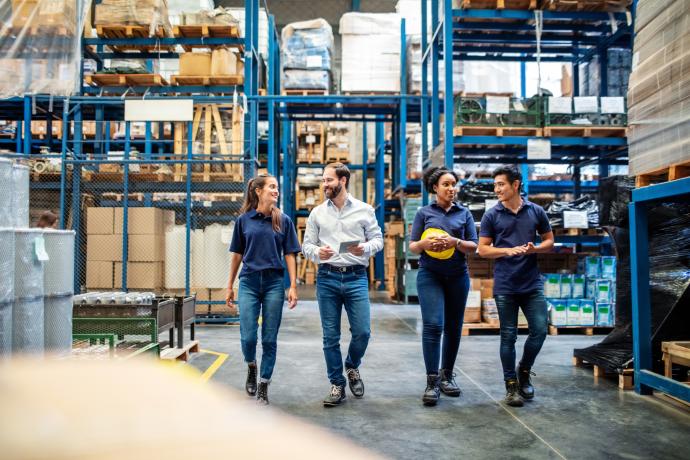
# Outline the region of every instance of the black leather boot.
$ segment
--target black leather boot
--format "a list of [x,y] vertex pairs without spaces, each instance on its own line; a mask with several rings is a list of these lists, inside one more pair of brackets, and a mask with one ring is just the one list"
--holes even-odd
[[349,387],[353,395],[357,398],[362,398],[364,395],[364,385],[360,374],[358,369],[354,368],[347,368],[346,371]]
[[245,388],[247,393],[251,396],[255,396],[257,392],[257,367],[256,362],[251,362],[253,363],[248,363],[248,370]]
[[531,382],[531,376],[536,374],[531,372],[530,368],[519,367],[517,374],[519,386],[519,393],[524,399],[529,400],[534,399],[534,388]]
[[436,374],[428,374],[427,377],[427,385],[422,399],[425,406],[435,406],[438,402],[440,395],[439,380],[439,376]]
[[506,395],[504,399],[505,404],[509,406],[516,407],[523,407],[523,400],[519,393],[519,385],[517,379],[510,379],[505,382],[506,390]]
[[268,390],[268,382],[260,382],[258,386],[257,401],[260,404],[264,405],[268,405],[269,403],[267,392]]
[[439,372],[440,380],[440,384],[439,384],[441,392],[448,396],[455,397],[461,396],[462,392],[457,384],[454,379],[455,375],[452,371],[441,369]]

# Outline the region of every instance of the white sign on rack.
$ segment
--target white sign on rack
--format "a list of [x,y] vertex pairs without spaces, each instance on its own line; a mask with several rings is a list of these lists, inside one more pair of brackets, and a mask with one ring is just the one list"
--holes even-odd
[[584,229],[588,228],[588,219],[586,211],[563,211],[564,228],[573,228]]
[[318,55],[312,55],[306,57],[306,67],[309,68],[320,68],[323,66],[322,61],[322,56]]
[[527,146],[527,158],[531,160],[551,160],[551,144],[550,140],[544,139],[528,139]]
[[316,137],[313,135],[307,135],[305,139],[307,144],[312,144],[316,142]]
[[194,112],[193,99],[164,100],[140,99],[125,99],[125,121],[193,121]]
[[574,99],[575,113],[598,113],[598,98],[595,96],[587,96],[585,97],[575,97]]
[[549,97],[549,113],[564,114],[572,114],[572,97]]
[[509,114],[510,110],[510,97],[494,96],[486,96],[486,112],[496,114]]
[[625,113],[625,101],[623,97],[601,97],[601,114],[614,114]]

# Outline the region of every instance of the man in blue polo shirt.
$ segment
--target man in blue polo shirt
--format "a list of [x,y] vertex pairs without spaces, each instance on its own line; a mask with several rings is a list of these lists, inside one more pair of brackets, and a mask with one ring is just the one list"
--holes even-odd
[[[494,294],[500,319],[500,354],[507,394],[504,401],[507,405],[518,407],[523,406],[523,400],[531,400],[534,396],[534,390],[530,379],[531,369],[546,337],[547,331],[547,305],[543,293],[543,281],[537,265],[537,253],[550,252],[555,242],[548,218],[543,208],[524,199],[520,194],[522,176],[515,167],[505,166],[493,171],[494,189],[499,201],[494,207],[486,211],[481,221],[478,251],[482,258],[496,259],[494,273]],[[528,322],[529,335],[525,343],[523,355],[516,373],[516,358],[515,343],[517,339],[517,324],[519,307],[523,310]],[[535,244],[537,232],[541,238],[541,244]]]

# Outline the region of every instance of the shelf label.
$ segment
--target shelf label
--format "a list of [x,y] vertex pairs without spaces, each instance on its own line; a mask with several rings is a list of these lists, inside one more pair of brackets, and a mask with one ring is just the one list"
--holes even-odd
[[625,113],[625,103],[623,97],[601,97],[601,114],[616,114]]
[[125,99],[125,121],[193,121],[193,114],[194,108],[192,99],[158,100],[147,99],[143,100],[139,99]]
[[309,68],[321,68],[323,65],[322,60],[322,56],[318,55],[312,55],[306,57],[306,67]]
[[490,96],[486,96],[486,112],[496,114],[509,114],[510,110],[510,97]]
[[316,141],[316,137],[313,135],[307,135],[305,139],[306,139],[306,143],[311,144],[315,143]]
[[572,97],[549,97],[549,113],[568,114],[572,113]]
[[492,208],[497,204],[499,200],[495,199],[485,199],[485,211],[487,211]]
[[575,97],[574,99],[575,113],[598,113],[598,101],[596,96],[589,96],[585,97]]
[[213,206],[213,202],[209,200],[205,200],[204,202],[203,200],[203,207],[210,208]]
[[551,141],[546,139],[528,139],[527,146],[527,158],[531,160],[551,160]]
[[586,211],[563,211],[564,228],[588,229],[588,217]]

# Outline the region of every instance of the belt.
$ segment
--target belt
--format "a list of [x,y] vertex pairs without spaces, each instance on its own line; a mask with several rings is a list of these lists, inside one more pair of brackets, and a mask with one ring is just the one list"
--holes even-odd
[[336,266],[329,264],[320,264],[319,269],[327,270],[332,272],[343,273],[353,273],[359,271],[366,271],[366,266],[361,265],[343,266]]

